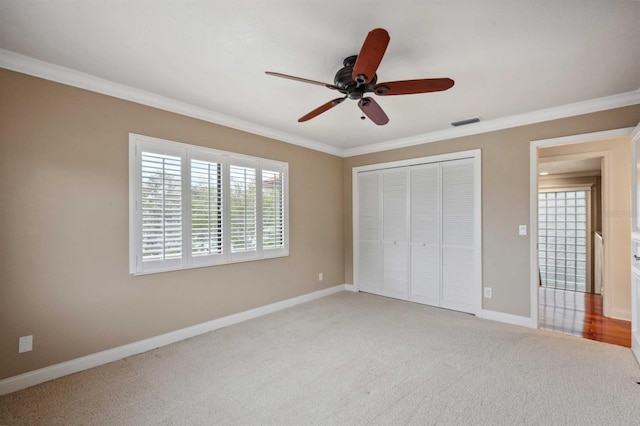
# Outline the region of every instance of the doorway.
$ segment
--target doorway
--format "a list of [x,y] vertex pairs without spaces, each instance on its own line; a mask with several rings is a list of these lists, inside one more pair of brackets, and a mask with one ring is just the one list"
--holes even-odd
[[[531,226],[532,274],[532,316],[539,328],[629,347],[631,343],[630,309],[620,303],[620,296],[630,292],[630,271],[620,271],[615,257],[624,257],[626,248],[619,235],[621,222],[608,217],[612,205],[619,206],[621,202],[627,202],[617,189],[620,182],[630,182],[630,169],[627,176],[620,173],[625,154],[620,151],[629,147],[631,128],[612,131],[532,142],[531,154],[532,158],[531,188],[532,210]],[[612,187],[616,188],[613,201]]]

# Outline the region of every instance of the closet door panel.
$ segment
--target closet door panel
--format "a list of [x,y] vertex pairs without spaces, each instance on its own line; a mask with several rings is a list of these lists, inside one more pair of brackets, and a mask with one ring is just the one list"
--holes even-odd
[[438,244],[415,243],[411,243],[411,253],[410,300],[416,302],[436,306],[440,306],[440,249]]
[[382,175],[383,179],[383,188],[382,192],[383,198],[383,232],[383,241],[389,241],[404,242],[408,241],[408,230],[409,226],[408,219],[408,172],[407,168],[385,170]]
[[473,248],[459,247],[443,247],[442,252],[442,290],[441,307],[469,313],[475,313],[474,274],[475,269]]
[[381,186],[381,176],[380,172],[367,172],[358,174],[358,197],[359,209],[358,213],[359,235],[359,240],[364,241],[377,241],[381,240],[381,196],[380,192]]
[[358,178],[358,246],[359,254],[357,262],[358,272],[358,283],[360,290],[377,294],[381,294],[382,288],[382,259],[383,253],[381,236],[382,238],[381,209],[382,205],[381,188],[382,173],[377,171],[359,173]]
[[440,222],[440,190],[439,167],[438,163],[410,167],[410,235],[411,243],[410,286],[410,300],[435,306],[440,306]]
[[382,219],[383,227],[382,231],[383,237],[383,279],[382,294],[386,296],[408,300],[409,296],[409,211],[408,185],[409,175],[407,167],[403,168],[385,170],[382,174],[382,207],[383,215]]
[[439,163],[411,167],[410,176],[410,204],[411,242],[421,243],[439,244],[439,232],[440,223],[439,212],[440,206],[439,195],[440,191],[439,172]]
[[473,246],[474,240],[474,216],[473,212],[474,200],[474,179],[473,160],[465,159],[442,163],[442,245],[447,246],[458,245]]
[[475,313],[476,283],[474,275],[475,267],[474,242],[474,166],[472,158],[441,163],[442,195],[442,307],[471,313]]
[[366,292],[382,295],[382,264],[383,254],[382,243],[379,241],[360,241],[359,246],[359,258],[358,262],[359,274],[358,281],[360,290]]
[[383,245],[383,280],[382,295],[405,300],[409,300],[409,247],[408,243],[391,242],[384,242]]

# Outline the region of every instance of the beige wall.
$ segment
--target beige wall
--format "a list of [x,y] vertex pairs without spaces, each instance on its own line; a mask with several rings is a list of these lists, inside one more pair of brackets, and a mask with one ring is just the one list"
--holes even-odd
[[[0,69],[0,379],[303,294],[344,283],[343,201],[342,158],[102,95]],[[288,162],[290,173],[290,257],[134,277],[128,274],[128,136],[130,132]],[[18,355],[18,336],[34,335],[34,351]],[[317,282],[318,272],[324,272],[324,282]]]
[[[483,281],[494,289],[493,299],[484,301],[484,308],[516,315],[529,316],[529,241],[517,235],[518,224],[529,224],[529,141],[630,126],[640,121],[640,105],[551,122],[344,159],[145,106],[0,69],[0,379],[331,286],[352,282],[351,170],[353,166],[481,148],[483,173]],[[133,277],[128,274],[128,136],[130,132],[289,162],[290,177],[291,256],[283,258]],[[18,336],[34,334],[34,351],[17,355]],[[324,272],[324,282],[317,282],[317,272]]]
[[530,317],[530,297],[529,264],[530,260],[529,237],[518,237],[518,224],[530,224],[529,187],[529,153],[531,141],[634,126],[640,121],[640,105],[629,107],[471,136],[347,158],[344,163],[345,229],[345,282],[353,283],[352,206],[352,167],[480,148],[482,152],[482,191],[483,285],[493,287],[493,299],[483,299],[483,308],[504,313]]
[[604,204],[602,218],[603,238],[605,246],[605,281],[603,290],[605,315],[623,319],[630,320],[631,300],[631,263],[630,259],[631,247],[630,239],[631,231],[631,215],[626,213],[631,212],[631,148],[630,137],[625,137],[593,142],[544,148],[539,154],[541,158],[596,152],[607,152],[609,159],[608,169],[603,170],[602,183],[602,192]]

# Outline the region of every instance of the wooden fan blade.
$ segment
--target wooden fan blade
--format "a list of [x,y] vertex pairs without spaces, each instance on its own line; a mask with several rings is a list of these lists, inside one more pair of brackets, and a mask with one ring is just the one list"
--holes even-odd
[[389,35],[385,29],[378,28],[369,32],[364,42],[354,65],[352,75],[353,80],[360,84],[367,84],[372,80],[380,64],[390,40]]
[[299,119],[298,118],[298,122],[304,122],[309,120],[323,113],[337,105],[343,102],[345,98],[337,98],[333,100],[326,103],[310,112]]
[[442,91],[447,90],[454,85],[454,80],[447,78],[437,78],[433,79],[428,79],[408,80],[379,83],[374,88],[374,92],[378,95],[385,96],[396,95],[415,94]]
[[339,89],[338,87],[332,84],[325,83],[313,80],[303,78],[270,71],[264,72],[269,75],[278,77],[297,81],[311,84],[323,86],[335,90]]
[[386,114],[377,103],[373,99],[369,97],[365,97],[360,100],[358,104],[359,107],[366,116],[377,125],[385,125],[390,121]]

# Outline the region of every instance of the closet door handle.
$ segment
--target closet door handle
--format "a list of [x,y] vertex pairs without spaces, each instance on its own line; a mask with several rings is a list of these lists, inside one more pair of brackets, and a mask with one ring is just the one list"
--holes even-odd
[[633,256],[636,261],[640,261],[640,256],[634,254]]

